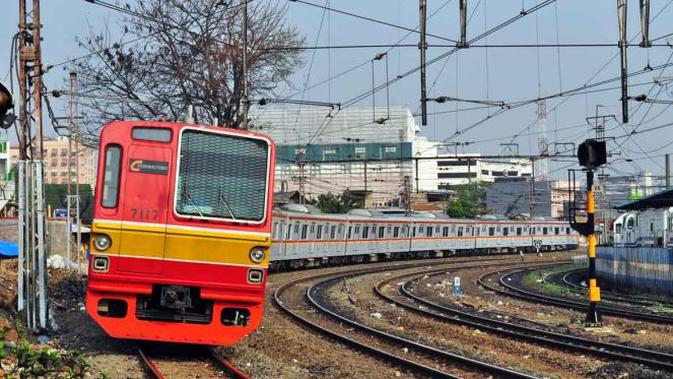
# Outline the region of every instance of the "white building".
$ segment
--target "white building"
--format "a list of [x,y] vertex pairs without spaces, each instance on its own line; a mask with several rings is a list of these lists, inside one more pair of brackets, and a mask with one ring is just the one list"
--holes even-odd
[[451,186],[476,182],[493,182],[496,178],[507,177],[530,177],[532,173],[531,161],[524,159],[501,159],[479,158],[482,154],[476,153],[459,153],[448,151],[445,144],[430,141],[420,136],[415,143],[415,157],[419,157],[418,161],[419,181],[418,185],[421,190],[428,191],[447,189]]

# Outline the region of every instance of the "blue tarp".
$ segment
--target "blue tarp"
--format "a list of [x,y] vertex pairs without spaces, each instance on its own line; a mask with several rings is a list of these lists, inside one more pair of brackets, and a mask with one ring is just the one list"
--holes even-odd
[[18,244],[6,241],[0,241],[0,259],[15,258],[18,256]]

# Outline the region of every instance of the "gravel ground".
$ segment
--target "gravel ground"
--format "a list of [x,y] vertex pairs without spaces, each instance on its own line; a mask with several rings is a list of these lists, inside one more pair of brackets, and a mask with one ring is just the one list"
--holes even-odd
[[[581,324],[584,315],[580,312],[539,304],[535,304],[491,293],[476,285],[477,277],[490,270],[462,270],[455,275],[461,275],[464,294],[459,302],[454,301],[452,296],[446,296],[446,292],[450,292],[451,284],[449,279],[433,276],[419,283],[417,295],[422,295],[430,300],[475,308],[479,311],[493,311],[508,315],[530,319],[554,328],[558,331],[588,338],[593,338],[607,342],[627,344],[665,351],[669,351],[670,339],[671,326],[638,322],[610,317],[604,319],[606,327],[597,330],[585,329]],[[614,362],[601,367],[591,375],[596,377],[618,377],[624,375],[631,377],[670,377],[662,373],[649,370],[644,370],[636,365],[625,364]],[[492,283],[497,283],[496,279],[492,277]],[[611,375],[617,372],[621,373],[616,376]]]

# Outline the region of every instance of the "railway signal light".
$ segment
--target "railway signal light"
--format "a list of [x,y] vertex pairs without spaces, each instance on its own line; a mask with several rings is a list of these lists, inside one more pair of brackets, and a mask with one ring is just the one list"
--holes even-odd
[[11,125],[12,125],[16,118],[13,114],[7,114],[8,110],[13,109],[14,104],[13,101],[13,97],[8,89],[0,82],[0,125],[3,129],[7,129]]
[[580,165],[588,169],[592,170],[602,165],[607,163],[607,154],[605,141],[600,141],[593,139],[588,139],[579,145],[577,153],[579,162]]

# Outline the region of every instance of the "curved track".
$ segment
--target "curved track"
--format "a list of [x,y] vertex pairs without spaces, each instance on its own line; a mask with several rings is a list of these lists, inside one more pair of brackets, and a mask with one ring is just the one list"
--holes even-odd
[[[659,304],[669,307],[673,307],[673,303],[664,301],[659,301],[652,299],[646,299],[635,296],[630,296],[626,294],[619,294],[613,291],[608,292],[601,289],[601,298],[617,302],[626,303],[642,306],[649,307]],[[572,280],[572,277],[576,276],[583,272],[587,271],[584,269],[575,269],[556,275],[549,276],[554,280],[558,282],[560,276],[560,282],[565,286],[578,291],[586,291],[586,285],[578,284],[576,280]]]
[[[375,287],[377,295],[398,305],[436,319],[486,331],[501,335],[561,349],[591,354],[619,361],[628,361],[656,368],[668,370],[673,372],[673,355],[651,350],[643,349],[624,345],[602,342],[543,329],[525,326],[481,316],[452,307],[430,301],[414,294],[413,287],[424,276],[442,275],[446,270],[426,270],[415,273],[401,275],[387,278],[379,282]],[[413,301],[408,302],[402,301],[385,293],[383,288],[391,283],[409,277],[414,277],[404,282],[399,288],[401,295]]]
[[[251,379],[248,375],[230,362],[218,353],[210,349],[207,355],[202,358],[205,360],[209,360],[214,362],[224,370],[224,372],[228,374],[226,377],[241,379]],[[140,347],[137,350],[143,365],[148,373],[155,379],[164,379],[165,375],[161,371],[154,360]]]
[[[496,275],[500,271],[494,271],[483,274],[479,277],[478,282],[483,287],[500,294],[507,296],[519,298],[527,301],[547,304],[565,308],[570,308],[583,311],[587,311],[589,309],[586,303],[553,296],[546,295],[539,293],[523,289],[510,283],[512,276],[528,270],[513,270],[499,277],[499,283],[507,289],[502,289],[489,284],[483,279],[487,276]],[[660,315],[651,313],[640,312],[622,308],[600,304],[600,311],[603,315],[607,315],[635,320],[669,324],[673,324],[673,317]]]
[[[329,309],[317,299],[320,288],[325,287],[330,283],[350,277],[388,271],[394,271],[423,266],[427,267],[428,263],[422,263],[353,270],[349,272],[320,274],[294,280],[283,284],[274,293],[274,301],[279,308],[296,320],[307,326],[341,342],[349,346],[357,348],[421,374],[436,377],[455,378],[452,374],[439,370],[426,364],[410,360],[406,358],[357,339],[346,336],[338,332],[329,329],[303,316],[283,303],[282,294],[291,287],[311,281],[319,282],[309,287],[305,295],[307,301],[316,309],[335,320],[346,324],[351,328],[371,338],[375,337],[395,346],[397,351],[401,345],[414,350],[425,356],[429,356],[435,359],[440,358],[460,366],[466,366],[491,375],[512,378],[532,378],[529,375],[481,361],[469,358],[401,337],[384,332],[357,322],[344,315]],[[484,265],[483,261],[481,263],[463,267],[478,267]],[[453,269],[456,263],[442,263]]]

